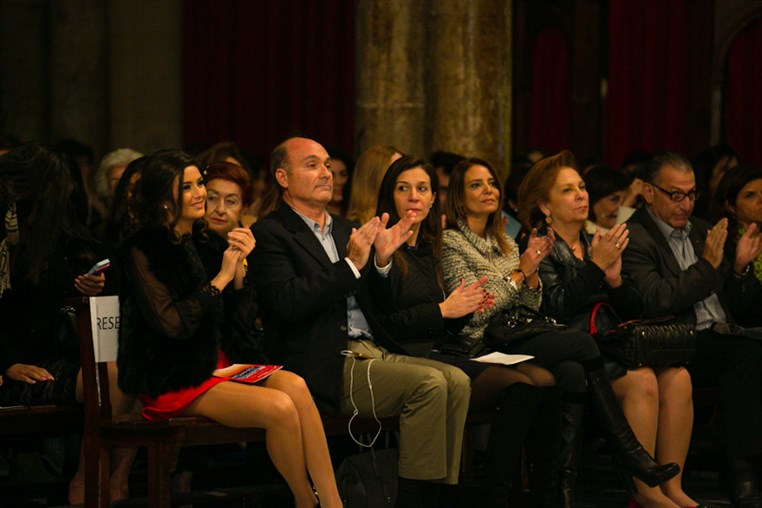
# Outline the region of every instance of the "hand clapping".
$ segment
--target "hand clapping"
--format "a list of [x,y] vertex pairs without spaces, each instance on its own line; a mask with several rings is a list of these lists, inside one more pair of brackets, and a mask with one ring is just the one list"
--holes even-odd
[[621,253],[626,248],[629,243],[629,233],[626,224],[618,224],[603,235],[597,230],[592,239],[590,250],[590,258],[600,269],[605,271],[610,268],[612,264],[619,263],[621,266]]
[[410,238],[413,233],[411,229],[416,216],[415,212],[409,211],[406,216],[402,218],[393,226],[387,229],[386,226],[389,220],[389,214],[385,213],[381,216],[377,234],[374,243],[376,254],[376,261],[379,266],[386,266],[389,262],[393,253]]
[[538,236],[536,228],[531,231],[527,245],[527,247],[520,257],[519,267],[527,278],[536,273],[542,260],[549,254],[555,242],[555,235],[552,229],[548,228],[546,236]]
[[378,231],[379,222],[379,217],[374,217],[359,228],[360,229],[353,228],[347,245],[347,256],[352,262],[358,270],[362,270],[368,260],[370,249],[374,242]]
[[229,247],[238,251],[240,256],[240,262],[249,255],[255,246],[256,242],[250,229],[246,228],[235,228],[228,233],[227,238]]
[[758,229],[756,223],[752,223],[738,241],[736,248],[736,252],[734,268],[735,272],[739,274],[762,253],[762,235]]
[[483,287],[489,279],[485,276],[466,287],[463,278],[458,287],[449,295],[445,301],[439,304],[440,309],[443,318],[459,318],[471,313],[481,313],[495,305],[495,295],[489,292]]
[[727,237],[727,228],[728,220],[724,218],[718,221],[717,224],[708,231],[703,251],[702,257],[714,267],[715,269],[719,267],[722,261],[725,242]]

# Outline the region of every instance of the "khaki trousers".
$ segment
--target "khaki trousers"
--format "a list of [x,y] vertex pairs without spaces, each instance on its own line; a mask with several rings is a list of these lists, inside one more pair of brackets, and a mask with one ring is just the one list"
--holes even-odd
[[434,480],[447,484],[457,484],[458,480],[464,428],[470,396],[470,378],[456,367],[424,358],[393,354],[369,340],[348,340],[348,349],[369,357],[374,360],[347,357],[344,366],[344,390],[342,400],[342,413],[351,415],[354,409],[350,397],[350,392],[361,417],[373,417],[373,407],[368,379],[371,385],[376,415],[380,417],[400,416],[399,477],[416,480]]

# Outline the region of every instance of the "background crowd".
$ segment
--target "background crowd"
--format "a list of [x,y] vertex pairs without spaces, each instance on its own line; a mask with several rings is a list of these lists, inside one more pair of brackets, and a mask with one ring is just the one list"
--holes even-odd
[[[682,487],[682,473],[691,440],[694,386],[719,387],[717,433],[723,483],[734,506],[762,507],[759,483],[762,448],[762,348],[739,327],[761,327],[762,273],[762,169],[741,162],[729,146],[712,147],[692,161],[677,153],[632,153],[619,169],[576,160],[570,151],[547,156],[537,149],[515,160],[505,181],[488,160],[439,151],[426,158],[392,146],[373,145],[355,159],[309,138],[293,137],[274,148],[268,164],[226,141],[194,154],[167,149],[146,156],[128,148],[111,151],[96,166],[90,149],[69,139],[51,147],[5,139],[0,160],[0,210],[5,216],[0,252],[0,374],[0,405],[61,403],[82,400],[77,352],[57,335],[57,312],[66,296],[120,294],[121,323],[118,361],[112,366],[114,414],[141,413],[147,420],[199,414],[227,425],[265,427],[268,454],[293,493],[296,506],[342,506],[319,413],[400,418],[398,506],[435,506],[458,481],[464,425],[468,412],[495,412],[487,440],[482,506],[509,506],[515,470],[525,449],[532,506],[573,506],[585,424],[598,426],[621,468],[634,479],[633,505],[651,507],[700,506]],[[667,316],[696,328],[696,358],[688,365],[629,368],[601,354],[590,332],[590,311],[601,302],[608,302],[619,320]],[[520,304],[569,326],[511,343],[504,353],[532,355],[529,361],[508,365],[472,362],[473,351],[484,350],[484,332],[491,317]],[[111,500],[126,499],[134,449],[112,451]],[[236,363],[284,366],[254,386],[226,381],[224,370]],[[69,485],[70,502],[82,502],[84,472],[80,466]],[[113,261],[107,272],[88,274],[88,268],[104,257]]]

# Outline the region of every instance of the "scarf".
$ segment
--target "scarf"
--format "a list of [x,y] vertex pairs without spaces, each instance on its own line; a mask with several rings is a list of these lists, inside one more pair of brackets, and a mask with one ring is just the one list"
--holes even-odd
[[6,236],[0,243],[0,297],[7,290],[11,289],[10,274],[10,247],[19,243],[19,233],[18,220],[15,202],[12,202],[4,217]]

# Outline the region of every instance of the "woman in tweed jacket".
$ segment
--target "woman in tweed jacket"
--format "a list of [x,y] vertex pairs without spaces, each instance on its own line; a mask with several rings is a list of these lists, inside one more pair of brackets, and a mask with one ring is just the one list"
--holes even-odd
[[441,344],[450,343],[470,319],[493,304],[491,297],[481,287],[486,277],[467,287],[462,285],[445,298],[439,260],[442,241],[442,228],[437,195],[439,190],[436,174],[430,164],[407,154],[394,162],[384,176],[378,197],[377,216],[389,214],[389,224],[394,224],[411,212],[416,214],[408,242],[395,252],[388,284],[373,284],[371,288],[377,304],[379,321],[409,355],[426,357],[461,368],[471,380],[470,412],[495,411],[489,435],[480,507],[501,508],[509,506],[511,481],[524,449],[532,465],[528,479],[532,506],[536,508],[557,508],[556,490],[560,439],[560,397],[551,372],[527,362],[512,367],[472,361],[466,356],[431,351]]
[[[470,341],[479,341],[490,318],[511,304],[525,304],[536,310],[540,307],[542,290],[537,271],[540,263],[551,251],[555,238],[551,229],[546,236],[539,236],[535,229],[528,236],[527,248],[521,255],[515,242],[504,235],[500,213],[501,184],[493,168],[485,161],[478,159],[465,159],[451,173],[446,212],[448,227],[444,235],[441,261],[446,291],[451,292],[463,281],[469,285],[487,274],[488,280],[484,288],[496,295],[496,305],[482,313],[474,315],[460,335]],[[562,448],[559,486],[561,502],[566,507],[574,506],[574,490],[584,412],[584,402],[589,396],[592,407],[617,457],[633,475],[650,485],[656,485],[676,475],[680,470],[676,464],[659,465],[637,440],[623,415],[606,374],[600,354],[591,336],[583,332],[567,330],[540,334],[509,345],[503,352],[534,355],[533,362],[552,371],[563,394]]]

